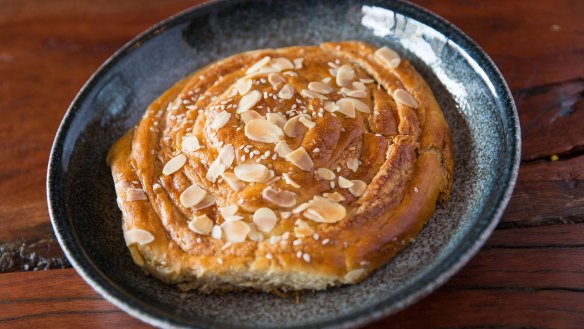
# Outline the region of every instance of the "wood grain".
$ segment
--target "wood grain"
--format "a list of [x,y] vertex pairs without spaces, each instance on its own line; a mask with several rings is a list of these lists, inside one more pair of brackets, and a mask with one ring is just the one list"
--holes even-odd
[[[368,328],[579,328],[584,321],[584,137],[584,22],[584,1],[574,0],[505,1],[417,0],[419,4],[451,21],[476,41],[495,61],[512,89],[521,119],[523,143],[522,164],[516,189],[500,224],[486,245],[469,264],[443,287],[422,301],[396,315],[371,324]],[[48,221],[44,184],[48,156],[53,137],[66,108],[84,82],[107,57],[137,34],[160,20],[200,2],[183,0],[154,1],[138,0],[107,1],[103,0],[0,0],[0,114],[0,218],[0,274],[0,289],[0,328],[133,327],[144,326],[98,296],[70,269],[56,269],[69,266],[55,240]],[[550,161],[551,155],[559,155],[559,161]],[[27,272],[34,269],[51,269],[47,271]]]

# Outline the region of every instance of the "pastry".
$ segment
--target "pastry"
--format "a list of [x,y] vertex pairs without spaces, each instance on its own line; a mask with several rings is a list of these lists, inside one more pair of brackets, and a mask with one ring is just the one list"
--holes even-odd
[[451,136],[442,112],[429,87],[409,62],[387,47],[377,48],[363,42],[332,42],[319,45],[257,50],[238,54],[209,65],[179,81],[150,105],[138,125],[115,143],[108,155],[123,220],[124,237],[135,263],[156,277],[185,289],[215,292],[248,289],[267,291],[321,290],[332,286],[359,282],[413,241],[435,210],[437,203],[447,201],[453,175],[453,158]]

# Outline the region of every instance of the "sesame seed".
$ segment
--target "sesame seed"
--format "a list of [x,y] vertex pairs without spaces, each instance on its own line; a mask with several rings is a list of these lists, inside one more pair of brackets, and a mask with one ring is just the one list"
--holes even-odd
[[296,258],[301,258],[303,254],[302,251],[298,251],[296,255],[298,257]]
[[305,253],[303,256],[304,261],[309,262],[310,262],[311,259],[309,254]]
[[328,239],[324,239],[322,242],[322,245],[325,245],[329,243],[330,241],[330,239],[326,238]]

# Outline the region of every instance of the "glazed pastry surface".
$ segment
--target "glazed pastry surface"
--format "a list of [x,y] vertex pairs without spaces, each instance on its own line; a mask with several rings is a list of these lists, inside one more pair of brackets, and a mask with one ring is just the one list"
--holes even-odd
[[179,81],[151,104],[139,123],[112,147],[108,156],[123,217],[124,236],[135,263],[156,277],[184,288],[210,292],[249,289],[267,291],[320,290],[332,286],[359,282],[412,242],[434,212],[437,202],[447,202],[452,180],[453,160],[451,136],[442,112],[426,82],[407,61],[388,48],[377,48],[362,42],[332,42],[319,45],[257,50],[238,54],[211,64]]

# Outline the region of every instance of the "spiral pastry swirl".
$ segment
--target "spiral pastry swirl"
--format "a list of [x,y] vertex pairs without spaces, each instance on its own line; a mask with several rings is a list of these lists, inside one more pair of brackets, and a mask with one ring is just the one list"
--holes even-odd
[[182,289],[198,289],[204,292],[250,289],[267,291],[318,290],[336,285],[356,283],[389,260],[412,241],[434,212],[437,202],[446,202],[452,181],[453,161],[451,136],[442,112],[427,84],[410,64],[389,48],[377,48],[361,42],[338,42],[313,46],[258,50],[238,54],[209,65],[178,82],[151,104],[137,126],[115,143],[108,156],[123,217],[124,236],[135,263],[166,282],[178,284]]

